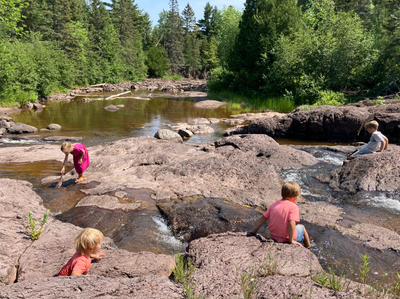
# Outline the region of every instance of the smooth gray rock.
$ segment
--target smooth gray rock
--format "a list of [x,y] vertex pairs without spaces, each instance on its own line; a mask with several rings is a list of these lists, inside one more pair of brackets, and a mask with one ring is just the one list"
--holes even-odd
[[189,138],[193,136],[193,133],[191,131],[184,129],[179,129],[178,134],[183,138]]
[[190,125],[205,125],[210,124],[210,121],[208,119],[204,118],[194,118],[196,119],[191,119],[189,122]]
[[171,130],[167,129],[159,129],[154,136],[155,138],[159,139],[168,140],[172,140],[178,142],[183,142],[182,137],[177,133]]
[[187,129],[191,131],[195,134],[198,135],[202,135],[211,134],[215,132],[215,130],[211,127],[207,125],[192,125],[187,127]]
[[32,126],[20,123],[16,123],[11,126],[12,127],[7,128],[7,132],[10,134],[18,134],[29,133],[33,133],[38,131],[38,129]]
[[113,112],[118,111],[119,109],[118,107],[112,104],[107,106],[104,108],[104,109],[108,111]]
[[46,106],[39,103],[33,103],[33,108],[36,109],[42,109]]
[[53,124],[49,124],[47,127],[47,129],[52,130],[61,130],[62,127],[58,124],[56,124],[52,123]]

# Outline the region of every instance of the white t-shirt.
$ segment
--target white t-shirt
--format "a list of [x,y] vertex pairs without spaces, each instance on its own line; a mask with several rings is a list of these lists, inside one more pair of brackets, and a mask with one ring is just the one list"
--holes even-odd
[[377,131],[376,131],[372,133],[370,140],[367,145],[364,146],[363,149],[372,153],[380,150],[380,143],[386,138],[381,132]]

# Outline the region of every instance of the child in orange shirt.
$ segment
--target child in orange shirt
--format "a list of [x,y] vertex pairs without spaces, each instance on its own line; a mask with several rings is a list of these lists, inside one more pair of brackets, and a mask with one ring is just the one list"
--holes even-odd
[[282,199],[277,201],[270,206],[264,214],[257,222],[251,231],[246,235],[251,236],[255,236],[259,228],[269,219],[270,220],[268,228],[273,239],[278,242],[283,242],[302,246],[301,242],[303,242],[305,247],[310,247],[310,242],[308,234],[304,226],[296,223],[300,221],[299,214],[299,209],[296,202],[301,193],[301,190],[299,185],[293,182],[285,182],[281,190]]
[[96,254],[97,251],[101,248],[101,244],[103,239],[103,233],[96,229],[90,228],[86,228],[77,236],[75,240],[76,252],[73,256],[67,263],[60,271],[57,276],[69,276],[88,275],[87,272],[89,271],[91,264],[91,258],[100,259],[105,253],[102,251]]

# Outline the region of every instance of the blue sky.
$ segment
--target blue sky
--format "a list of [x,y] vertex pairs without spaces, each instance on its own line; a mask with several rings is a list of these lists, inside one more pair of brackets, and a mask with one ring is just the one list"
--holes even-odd
[[[169,8],[169,0],[135,0],[135,4],[137,4],[140,10],[142,10],[150,15],[150,19],[152,20],[152,26],[156,25],[158,21],[158,15],[163,9],[168,10]],[[180,1],[178,0],[179,9],[181,13],[188,2],[195,12],[196,20],[202,19],[204,12],[204,8],[207,2],[203,0],[190,0]],[[210,0],[210,5],[219,7],[217,9],[222,9],[224,5],[227,6],[231,5],[238,9],[243,9],[244,7],[245,0]]]

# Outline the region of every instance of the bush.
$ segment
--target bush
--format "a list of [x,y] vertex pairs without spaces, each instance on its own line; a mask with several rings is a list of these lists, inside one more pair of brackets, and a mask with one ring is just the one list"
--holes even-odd
[[318,101],[313,106],[329,105],[333,106],[337,106],[345,104],[346,100],[343,93],[338,92],[334,92],[329,90],[327,91],[323,91],[319,93],[319,97]]

